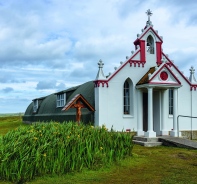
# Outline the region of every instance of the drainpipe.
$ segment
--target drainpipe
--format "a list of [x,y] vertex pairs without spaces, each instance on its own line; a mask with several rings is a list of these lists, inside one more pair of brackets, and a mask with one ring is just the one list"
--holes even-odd
[[[191,92],[191,118],[192,116],[192,96],[193,98],[192,93],[192,89]],[[191,141],[193,139],[192,132],[192,127],[193,129],[192,124],[192,117],[191,119]]]

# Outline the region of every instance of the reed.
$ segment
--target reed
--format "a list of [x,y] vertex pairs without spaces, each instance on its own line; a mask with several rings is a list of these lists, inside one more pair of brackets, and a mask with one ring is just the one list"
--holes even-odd
[[71,122],[59,123],[49,122],[51,123],[37,123],[33,125],[24,127],[20,127],[9,132],[0,139],[0,177],[4,180],[9,180],[13,182],[23,182],[31,180],[37,176],[48,174],[62,174],[74,171],[80,171],[84,168],[93,169],[97,169],[112,163],[112,162],[121,160],[128,156],[131,156],[133,147],[132,138],[129,134],[118,132],[108,131],[105,126],[100,127],[96,127],[80,124],[79,126],[75,123]]

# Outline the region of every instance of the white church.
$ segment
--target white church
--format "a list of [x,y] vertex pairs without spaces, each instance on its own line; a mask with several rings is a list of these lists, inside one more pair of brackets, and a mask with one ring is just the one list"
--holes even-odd
[[[127,56],[125,61],[120,63],[120,66],[116,68],[112,74],[104,75],[103,68],[104,63],[100,60],[98,64],[99,69],[95,80],[43,97],[33,99],[27,109],[23,118],[23,122],[54,121],[62,122],[65,121],[76,121],[76,110],[71,108],[69,110],[65,110],[70,103],[74,103],[77,97],[81,95],[83,99],[81,106],[86,107],[81,110],[81,121],[94,123],[95,127],[105,125],[108,129],[112,128],[117,131],[133,131],[137,133],[137,136],[154,137],[168,135],[175,137],[188,134],[192,132],[197,133],[197,82],[194,75],[195,70],[191,66],[189,78],[185,77],[181,71],[177,67],[175,63],[162,50],[163,39],[153,27],[150,17],[152,13],[149,9],[147,12],[148,20],[141,34],[137,34],[137,38],[134,42],[135,51],[131,51],[131,56]],[[87,102],[89,109],[82,103]]]
[[120,63],[113,73],[106,76],[103,71],[103,66],[104,64],[101,59],[98,64],[99,68],[98,73],[94,82],[95,86],[95,118],[95,126],[101,126],[104,124],[109,130],[112,126],[117,131],[136,131],[138,136],[153,137],[164,135],[169,135],[174,137],[181,136],[181,132],[188,132],[197,130],[197,119],[191,117],[197,117],[197,82],[194,75],[194,68],[191,66],[189,78],[185,77],[175,64],[162,49],[163,39],[153,27],[150,17],[152,13],[149,9],[147,12],[148,20],[144,29],[142,29],[141,34],[137,34],[137,38],[134,42],[135,51],[131,51],[131,56],[127,56],[125,61]]

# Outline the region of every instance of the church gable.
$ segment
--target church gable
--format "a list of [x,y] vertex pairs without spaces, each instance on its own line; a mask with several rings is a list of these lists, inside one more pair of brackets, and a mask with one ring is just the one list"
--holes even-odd
[[190,73],[190,77],[188,78],[185,76],[183,74],[174,63],[174,61],[169,59],[168,55],[163,53],[162,54],[163,58],[161,59],[164,60],[166,64],[171,71],[173,71],[173,73],[177,73],[176,75],[178,74],[188,85],[190,88],[190,90],[194,90],[192,89],[196,90],[197,88],[197,82],[194,75],[195,71],[196,70],[192,67],[191,66]]
[[150,36],[152,36],[154,38],[155,42],[159,42],[163,43],[162,39],[163,38],[158,35],[158,31],[153,29],[152,25],[151,27],[147,27],[146,29],[142,29],[142,32],[140,36],[140,34],[136,35],[139,37],[134,41],[134,45],[138,45],[141,40],[143,40],[149,42],[147,38]]
[[178,79],[170,69],[167,65],[168,64],[164,63],[158,67],[151,67],[145,75],[141,78],[137,84],[137,86],[142,85],[148,84],[149,85],[165,85],[175,85],[180,86],[181,84],[181,83]]
[[156,67],[156,71],[150,76],[149,80],[149,84],[162,84],[177,85],[181,85],[181,83],[175,75],[169,68],[165,63],[161,65],[160,64],[160,68]]
[[[172,84],[181,85],[182,79],[187,83],[191,90],[197,89],[197,82],[195,82],[194,77],[187,78],[183,74],[177,67],[168,57],[168,55],[163,53],[162,48],[163,40],[162,36],[159,36],[158,31],[153,29],[152,21],[151,23],[150,18],[152,14],[151,10],[147,10],[148,20],[145,27],[142,30],[142,34],[137,34],[137,38],[134,42],[135,47],[135,51],[131,51],[131,55],[126,57],[125,61],[121,61],[119,67],[114,67],[114,73],[109,73],[106,77],[102,70],[104,64],[99,60],[99,70],[95,82],[94,80],[95,87],[110,87],[109,82],[114,79],[114,77],[118,75],[123,68],[129,66],[136,69],[140,67],[142,69],[135,71],[139,74],[140,71],[144,71],[152,66],[156,66],[160,68],[164,61],[166,67],[164,68],[167,72],[168,80],[160,80],[164,77],[164,72],[160,75],[156,76],[150,81],[148,79],[148,74],[144,75],[143,80],[139,82],[144,84],[145,80],[153,83],[165,83]],[[137,82],[141,76],[137,75]],[[182,77],[179,81],[177,76]],[[131,71],[133,72],[133,68]]]

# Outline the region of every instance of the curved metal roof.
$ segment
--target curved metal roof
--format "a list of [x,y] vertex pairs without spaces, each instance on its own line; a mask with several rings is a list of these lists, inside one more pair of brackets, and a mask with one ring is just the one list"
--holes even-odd
[[[61,93],[59,92],[58,92],[45,97],[40,99],[38,98],[37,97],[39,106],[37,111],[35,114],[33,111],[33,102],[28,106],[24,115],[25,116],[30,116],[49,115],[58,115],[56,114],[63,115],[75,115],[75,109],[70,109],[67,111],[62,111],[62,108],[64,107],[56,107],[56,94]],[[95,106],[94,99],[94,85],[93,81],[89,81],[79,86],[77,86],[60,92],[69,93],[67,94],[66,95],[66,102],[65,106],[76,94],[82,94],[87,101],[94,107]],[[82,112],[88,112],[87,109],[83,109]]]

